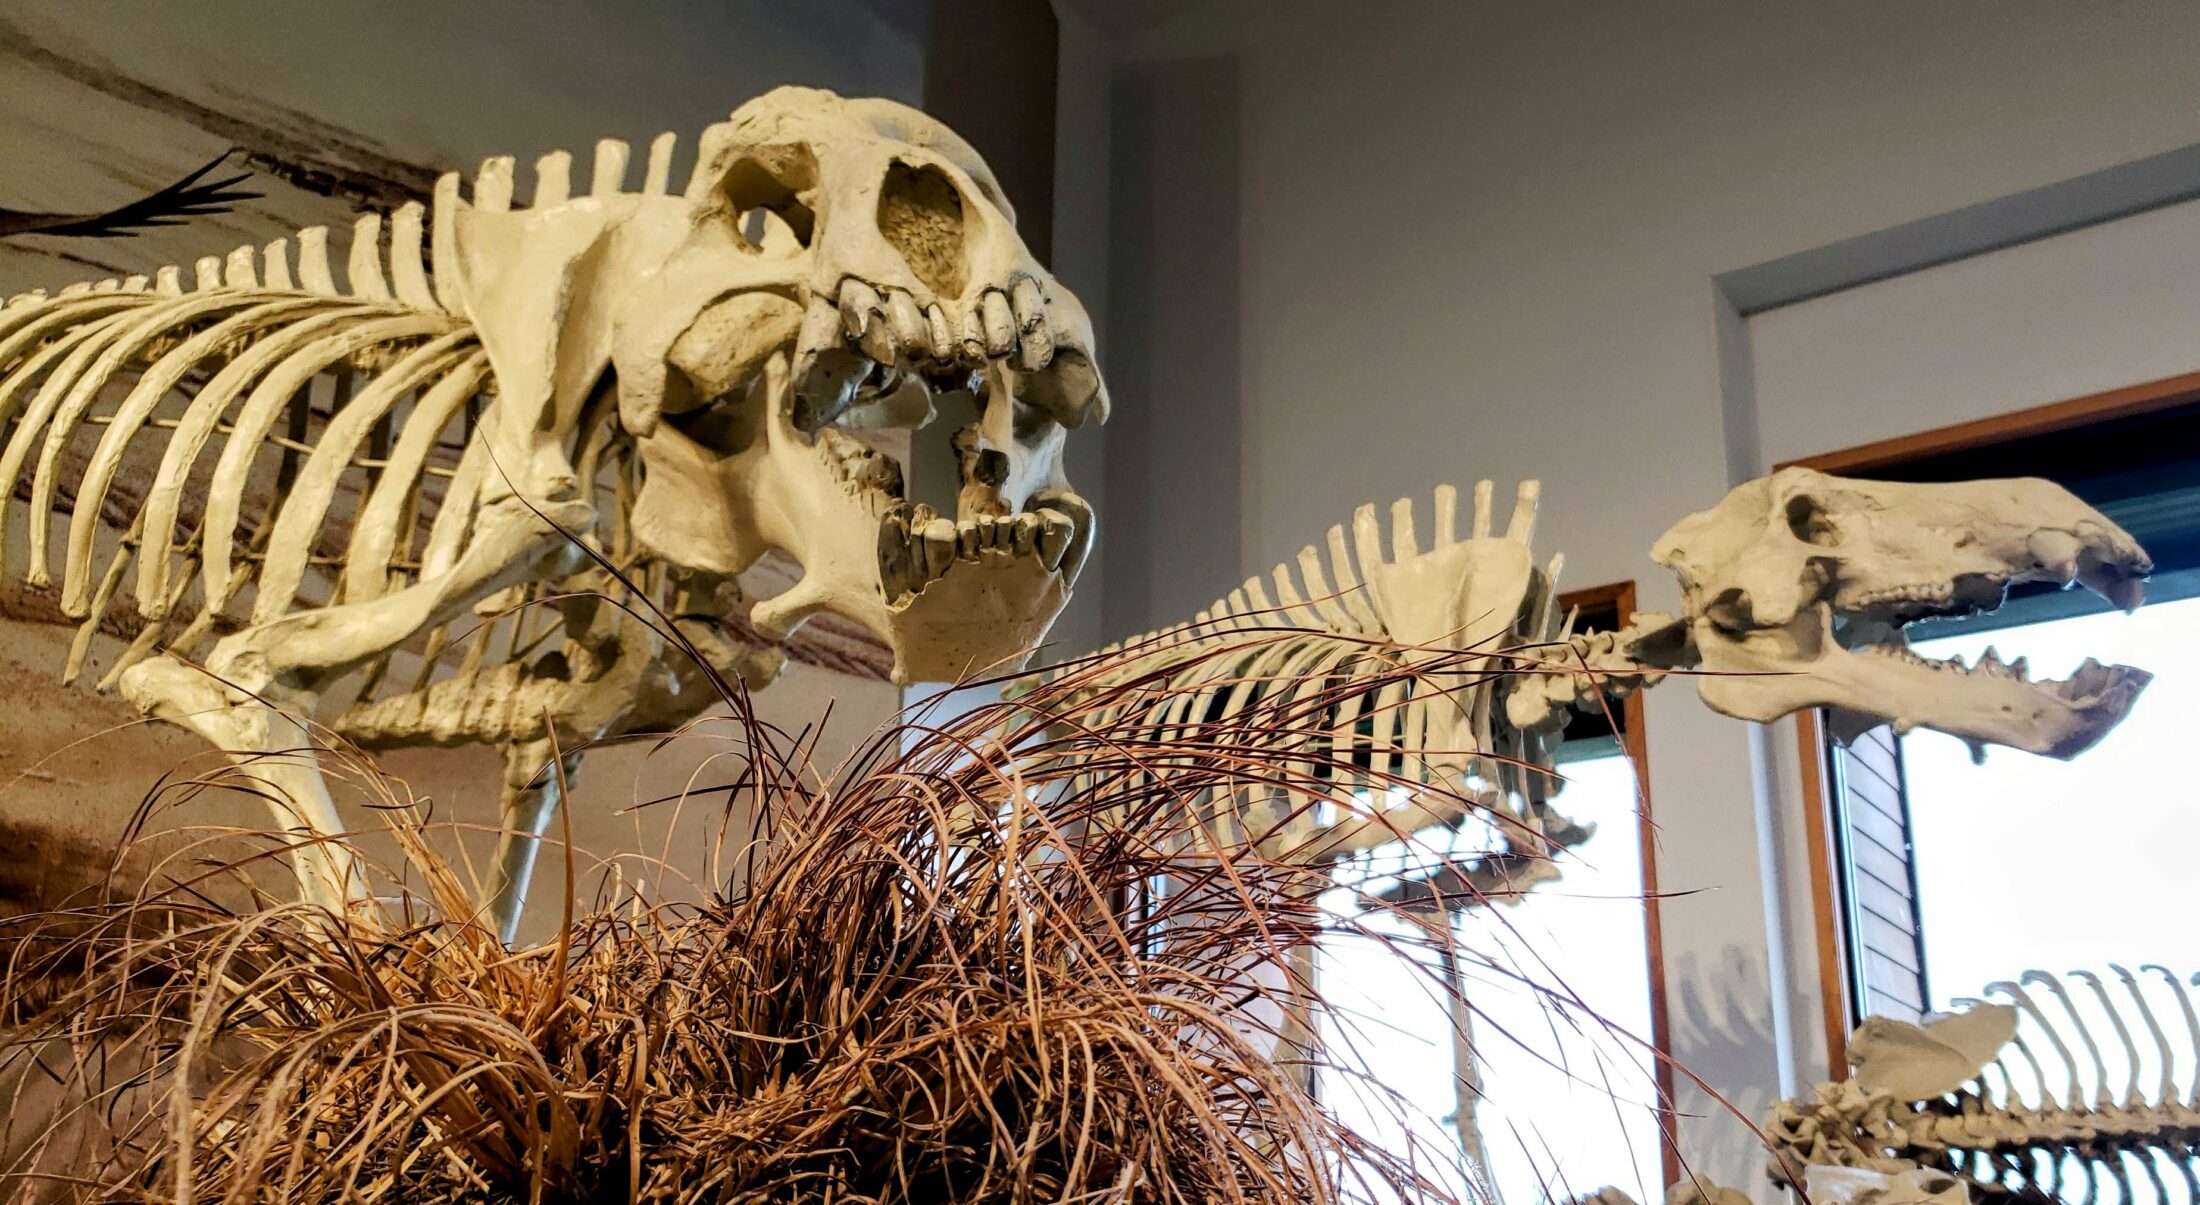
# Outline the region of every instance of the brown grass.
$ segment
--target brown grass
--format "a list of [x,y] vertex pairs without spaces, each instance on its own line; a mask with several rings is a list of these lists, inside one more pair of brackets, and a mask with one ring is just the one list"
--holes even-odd
[[[172,862],[137,897],[0,923],[0,1197],[110,1201],[1317,1202],[1365,1199],[1448,1200],[1445,1151],[1379,1149],[1325,1112],[1306,1087],[1310,1066],[1350,1076],[1314,1043],[1279,1043],[1280,1019],[1323,1007],[1293,962],[1323,923],[1312,903],[1329,876],[1209,842],[1188,818],[1210,793],[1256,785],[1301,805],[1361,810],[1321,728],[1335,697],[1302,710],[1156,731],[1131,719],[1098,723],[1108,701],[1074,693],[1090,674],[927,729],[884,732],[830,774],[810,767],[807,738],[758,723],[733,684],[723,881],[703,905],[655,905],[609,881],[583,902],[571,858],[563,859],[568,921],[554,944],[508,954],[472,915],[466,876],[434,852],[421,808],[347,752],[329,755],[380,793],[415,895],[370,931],[278,900],[238,908],[218,886],[252,867]],[[1340,686],[1372,701],[1400,676],[1446,673],[1426,660]]]

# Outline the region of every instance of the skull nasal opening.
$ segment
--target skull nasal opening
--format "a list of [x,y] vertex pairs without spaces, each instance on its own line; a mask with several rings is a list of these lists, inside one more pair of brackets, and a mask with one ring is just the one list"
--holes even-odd
[[940,297],[960,297],[967,283],[964,243],[963,201],[958,190],[944,172],[930,166],[915,166],[896,160],[889,168],[878,199],[877,222],[882,235],[900,254],[918,280]]

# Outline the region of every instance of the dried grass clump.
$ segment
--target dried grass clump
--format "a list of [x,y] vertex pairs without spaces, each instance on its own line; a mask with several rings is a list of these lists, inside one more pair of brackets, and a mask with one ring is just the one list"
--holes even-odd
[[[383,811],[429,919],[394,908],[376,927],[346,924],[297,904],[226,905],[212,886],[238,865],[174,874],[130,900],[1,922],[0,1197],[117,1201],[1189,1202],[1449,1199],[1432,1152],[1377,1150],[1321,1109],[1305,1087],[1311,1044],[1278,1046],[1284,1016],[1320,1007],[1292,966],[1319,925],[1312,901],[1328,877],[1208,842],[1190,820],[1205,793],[1255,784],[1313,806],[1354,807],[1320,724],[1334,697],[1300,712],[1152,730],[1070,692],[1090,675],[981,709],[934,730],[885,732],[829,777],[810,770],[805,741],[747,718],[734,722],[727,880],[705,905],[652,905],[612,887],[584,905],[566,859],[567,923],[554,944],[508,954],[473,916],[462,874],[430,848],[427,820],[394,783]],[[1343,687],[1374,701],[1396,679],[1376,672]]]

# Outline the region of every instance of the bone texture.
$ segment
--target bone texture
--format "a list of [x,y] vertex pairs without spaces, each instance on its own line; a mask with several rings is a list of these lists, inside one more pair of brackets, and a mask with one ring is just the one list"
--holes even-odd
[[2190,976],[2153,964],[2134,969],[2111,963],[2105,975],[2083,969],[2060,975],[2034,970],[1992,985],[1964,1012],[1915,1024],[1870,1017],[1851,1042],[1852,1079],[1818,1085],[1813,1098],[1779,1104],[1765,1128],[1775,1144],[1777,1176],[1808,1179],[1814,1200],[1826,1167],[1896,1175],[1922,1171],[1956,1176],[1978,1197],[2004,1199],[2027,1194],[2058,1200],[2174,1201],[2200,1199],[2200,1171],[2193,1148],[2200,1135],[2200,1020],[2196,1022]]
[[[748,104],[698,138],[684,185],[674,181],[677,140],[657,138],[634,187],[625,144],[601,141],[589,165],[552,151],[525,170],[506,157],[437,181],[432,204],[364,215],[334,240],[325,228],[138,276],[15,296],[0,313],[0,521],[24,554],[0,573],[50,594],[80,630],[63,676],[89,679],[93,633],[128,628],[135,638],[96,683],[208,737],[263,785],[278,829],[323,839],[345,828],[316,769],[292,754],[322,725],[366,747],[497,742],[540,765],[593,739],[676,726],[719,700],[722,680],[769,681],[780,659],[741,640],[735,576],[775,549],[802,565],[801,578],[752,617],[775,640],[821,611],[862,626],[890,647],[901,677],[978,668],[1029,650],[1060,607],[1092,537],[1092,516],[1061,473],[1063,432],[1107,410],[1083,309],[1026,251],[984,162],[954,134],[901,105],[785,88]],[[977,420],[953,435],[963,476],[953,514],[925,513],[903,496],[900,467],[849,431],[917,427],[935,417],[935,397]],[[539,778],[515,763],[504,802],[507,840],[487,918],[509,940],[545,812]],[[302,896],[334,910],[364,905],[370,890],[342,843],[295,847]],[[340,714],[319,716],[323,700],[348,682]]]
[[[1548,765],[1556,729],[1515,726],[1493,688],[1501,671],[1542,667],[1530,650],[1564,644],[1569,634],[1554,606],[1559,559],[1537,567],[1530,555],[1539,484],[1523,483],[1502,534],[1493,535],[1492,483],[1477,486],[1467,533],[1457,531],[1458,497],[1449,485],[1434,492],[1426,538],[1415,527],[1413,499],[1402,499],[1384,516],[1371,506],[1360,507],[1350,527],[1331,527],[1323,550],[1310,545],[1264,579],[1254,576],[1190,621],[1106,647],[1104,675],[1068,666],[1055,675],[1089,694],[1117,691],[1116,711],[1163,730],[1251,715],[1288,714],[1321,737],[1331,755],[1364,769],[1369,787],[1401,796],[1399,804],[1323,824],[1308,810],[1249,787],[1241,799],[1206,801],[1215,841],[1260,843],[1270,855],[1315,862],[1344,857],[1458,817],[1431,814],[1412,788],[1435,775],[1473,774],[1489,786],[1479,794],[1501,820],[1504,847],[1460,873],[1461,902],[1514,895],[1551,874],[1550,854],[1587,836],[1548,805],[1556,780],[1532,768]],[[1400,681],[1371,701],[1321,702],[1342,682],[1416,660],[1435,667],[1426,678]]]

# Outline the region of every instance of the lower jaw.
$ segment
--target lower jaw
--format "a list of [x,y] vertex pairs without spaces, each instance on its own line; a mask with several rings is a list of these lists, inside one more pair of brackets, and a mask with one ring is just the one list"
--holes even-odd
[[1043,639],[1070,595],[1067,575],[1045,569],[1035,557],[1002,557],[958,564],[919,593],[906,596],[889,610],[890,641],[895,653],[894,679],[898,683],[956,681],[1019,669]]

